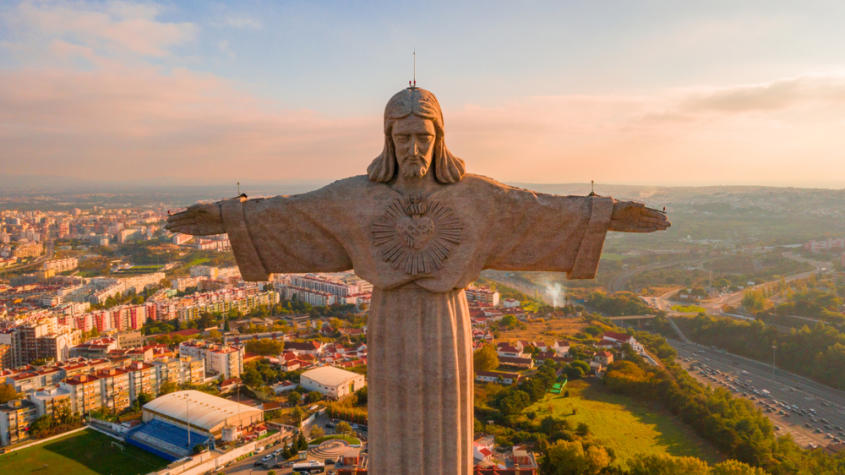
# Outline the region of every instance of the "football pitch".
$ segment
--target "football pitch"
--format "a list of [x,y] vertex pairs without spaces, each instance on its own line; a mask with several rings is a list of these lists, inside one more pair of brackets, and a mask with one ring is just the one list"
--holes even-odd
[[64,475],[89,474],[144,474],[164,468],[168,461],[130,445],[122,443],[95,431],[88,429],[44,443],[6,454],[0,455],[0,473],[21,475],[26,474],[60,474]]

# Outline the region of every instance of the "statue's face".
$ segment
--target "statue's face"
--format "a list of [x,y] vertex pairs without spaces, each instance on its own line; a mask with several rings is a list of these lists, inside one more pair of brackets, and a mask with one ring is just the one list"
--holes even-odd
[[406,178],[422,178],[430,168],[433,156],[436,130],[432,121],[409,114],[406,118],[395,120],[392,129],[392,140],[400,174]]

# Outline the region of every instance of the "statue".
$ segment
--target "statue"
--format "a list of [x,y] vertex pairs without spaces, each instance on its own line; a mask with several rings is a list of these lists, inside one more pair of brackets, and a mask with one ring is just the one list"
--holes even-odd
[[335,272],[351,269],[374,285],[368,323],[369,474],[470,474],[472,470],[473,408],[473,362],[469,314],[464,289],[485,269],[560,271],[575,279],[594,278],[606,231],[647,232],[666,229],[670,225],[664,214],[635,202],[623,202],[600,196],[554,196],[511,187],[482,176],[465,173],[465,163],[446,148],[442,111],[433,93],[412,86],[391,97],[384,115],[385,149],[368,167],[367,174],[340,180],[315,191],[299,195],[252,199],[241,197],[210,204],[196,204],[168,218],[167,230],[196,235],[227,233],[244,280],[265,281],[270,273]]

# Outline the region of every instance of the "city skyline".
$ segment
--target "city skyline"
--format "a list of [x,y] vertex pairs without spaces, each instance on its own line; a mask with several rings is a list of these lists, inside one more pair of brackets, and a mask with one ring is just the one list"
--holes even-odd
[[196,185],[240,181],[325,182],[361,172],[382,147],[381,111],[388,98],[411,80],[411,51],[417,49],[417,83],[438,95],[444,108],[450,149],[467,161],[468,171],[526,183],[603,183],[651,185],[755,185],[845,188],[841,118],[845,102],[845,70],[836,54],[845,39],[836,33],[834,5],[712,5],[677,9],[649,4],[622,7],[539,4],[523,5],[493,4],[483,10],[464,5],[435,4],[421,11],[412,3],[357,5],[252,2],[235,6],[194,2],[21,2],[0,5],[0,137],[6,149],[0,158],[6,177],[51,175],[83,180],[175,184],[188,179],[195,167],[205,171]]

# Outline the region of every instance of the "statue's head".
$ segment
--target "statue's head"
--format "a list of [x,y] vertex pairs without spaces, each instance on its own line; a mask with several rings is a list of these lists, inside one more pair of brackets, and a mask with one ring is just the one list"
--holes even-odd
[[421,177],[432,170],[437,181],[444,184],[455,183],[461,180],[465,171],[464,161],[451,154],[445,146],[443,114],[436,98],[430,91],[414,87],[405,89],[394,95],[385,106],[384,121],[385,141],[383,152],[373,160],[367,170],[370,180],[378,182],[391,182],[399,172],[407,177]]

